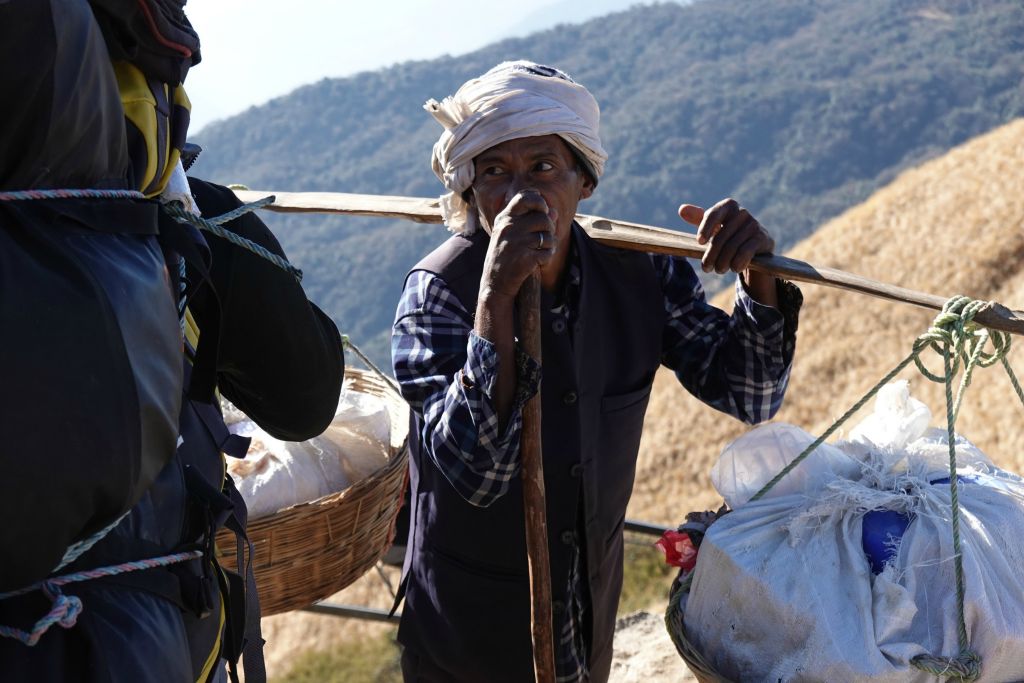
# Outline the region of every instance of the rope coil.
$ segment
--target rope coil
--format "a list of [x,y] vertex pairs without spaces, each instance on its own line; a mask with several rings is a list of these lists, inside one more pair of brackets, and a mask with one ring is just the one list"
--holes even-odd
[[42,591],[51,601],[51,610],[37,622],[30,631],[26,631],[12,627],[0,625],[0,636],[13,638],[18,640],[29,647],[36,645],[41,637],[55,624],[66,629],[71,628],[77,623],[77,619],[83,609],[81,599],[76,596],[68,596],[63,594],[58,587],[46,582],[40,587]]
[[154,558],[123,563],[74,573],[45,580],[28,587],[0,594],[0,600],[6,599],[39,590],[52,601],[49,612],[36,622],[30,632],[6,625],[0,625],[0,637],[13,638],[30,647],[38,643],[39,639],[55,624],[66,629],[73,627],[82,611],[83,607],[80,597],[64,595],[60,587],[68,584],[137,571],[170,565],[202,557],[202,551],[194,550]]

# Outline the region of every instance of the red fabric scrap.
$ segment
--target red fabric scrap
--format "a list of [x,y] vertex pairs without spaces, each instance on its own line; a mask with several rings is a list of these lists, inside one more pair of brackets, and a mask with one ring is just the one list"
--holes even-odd
[[696,563],[698,550],[693,544],[689,536],[685,533],[670,529],[664,532],[661,538],[655,544],[664,553],[667,564],[689,571],[693,569]]

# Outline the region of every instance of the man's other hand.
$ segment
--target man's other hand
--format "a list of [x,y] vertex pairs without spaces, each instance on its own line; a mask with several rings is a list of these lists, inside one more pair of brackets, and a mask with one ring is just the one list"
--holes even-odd
[[684,204],[677,210],[682,219],[698,227],[697,235],[698,243],[709,245],[701,261],[703,271],[722,274],[731,271],[742,273],[746,270],[755,255],[773,253],[775,246],[774,240],[763,226],[745,209],[732,198],[720,201],[707,210],[691,204]]
[[759,254],[771,254],[776,246],[774,240],[763,226],[745,209],[732,198],[723,200],[706,210],[692,204],[684,204],[677,210],[682,219],[698,227],[697,235],[698,243],[709,245],[702,259],[702,269],[706,272],[714,271],[721,274],[731,271],[741,274],[748,293],[755,300],[764,305],[778,308],[777,282],[773,276],[748,270],[753,257]]

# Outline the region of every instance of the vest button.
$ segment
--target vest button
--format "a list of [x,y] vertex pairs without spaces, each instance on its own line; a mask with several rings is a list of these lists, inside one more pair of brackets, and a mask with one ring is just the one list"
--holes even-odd
[[582,477],[584,471],[584,467],[581,463],[577,463],[571,466],[569,475],[574,478],[578,478]]
[[561,533],[560,538],[561,542],[567,546],[571,546],[575,544],[575,539],[576,535],[572,530],[566,530]]
[[563,396],[563,403],[567,405],[571,405],[577,403],[578,396],[575,391],[567,391]]
[[552,602],[552,612],[554,617],[560,617],[564,615],[566,611],[566,603],[560,600],[557,600]]
[[556,334],[561,334],[565,332],[567,328],[567,324],[563,318],[559,317],[554,320],[551,325],[552,331]]

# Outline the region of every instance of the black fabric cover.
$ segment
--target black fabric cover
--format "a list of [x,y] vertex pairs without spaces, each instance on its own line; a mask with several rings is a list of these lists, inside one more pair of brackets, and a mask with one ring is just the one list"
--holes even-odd
[[[344,364],[338,331],[331,320],[310,303],[294,278],[269,263],[213,237],[208,272],[219,298],[208,284],[190,299],[190,308],[202,331],[218,325],[224,342],[217,357],[216,373],[225,395],[248,410],[262,427],[284,438],[302,440],[323,432],[333,416],[340,391]],[[33,649],[11,639],[0,638],[0,671],[18,680],[106,683],[141,680],[174,683],[196,680],[220,635],[220,601],[223,594],[230,613],[243,590],[241,579],[221,583],[210,561],[194,561],[166,570],[149,570],[81,584],[69,590],[83,599],[83,614],[74,629],[51,628]],[[209,528],[223,522],[229,500],[221,494],[222,452],[233,447],[217,405],[185,398],[180,413],[181,442],[176,454],[121,524],[67,570],[79,570],[165,554],[188,546],[208,548]],[[16,600],[0,601],[0,623],[27,628],[50,607],[38,592]],[[202,214],[212,217],[235,208],[239,202],[229,189],[197,180],[190,181]],[[257,215],[248,215],[225,226],[283,256],[283,250]],[[226,657],[240,650],[245,618],[241,613],[221,642]],[[197,283],[201,273],[189,266],[189,279]],[[176,362],[185,360],[179,347]]]
[[[0,440],[5,476],[0,479],[0,515],[6,521],[0,532],[0,590],[14,589],[45,577],[57,565],[69,545],[105,527],[134,504],[174,454],[182,383],[181,336],[163,253],[157,243],[157,205],[142,200],[56,200],[0,201],[0,327],[5,333],[0,349],[4,393],[0,413]],[[85,0],[11,0],[0,5],[3,63],[0,84],[7,99],[0,111],[0,189],[16,190],[47,188],[127,188],[128,170],[124,122],[115,76],[98,26]]]
[[[269,433],[282,440],[300,441],[323,432],[335,414],[345,365],[338,330],[329,317],[307,299],[301,284],[291,275],[265,259],[214,236],[206,236],[212,255],[211,288],[201,288],[188,304],[201,331],[220,326],[216,381],[221,392]],[[242,204],[229,188],[190,177],[191,190],[204,216],[211,218],[234,209]],[[284,252],[276,238],[254,212],[227,223],[224,227],[282,256]],[[219,302],[219,322],[216,315]]]
[[22,190],[42,188],[128,188],[128,160],[122,107],[116,81],[101,32],[85,0],[10,0],[0,4],[0,89],[4,103],[0,110],[0,190]]
[[4,330],[0,361],[4,376],[0,426],[4,477],[0,477],[0,536],[0,591],[16,588],[45,577],[58,563],[68,545],[108,525],[137,501],[174,453],[182,387],[181,335],[162,252],[150,231],[155,229],[155,204],[129,201],[64,200],[0,203],[0,329]]

